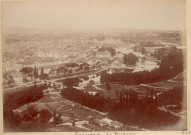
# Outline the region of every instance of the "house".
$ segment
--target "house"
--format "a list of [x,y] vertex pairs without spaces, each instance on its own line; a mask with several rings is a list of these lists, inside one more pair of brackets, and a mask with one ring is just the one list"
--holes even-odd
[[116,121],[112,121],[110,124],[110,126],[114,127],[115,129],[119,129],[123,127],[123,124],[121,123]]
[[15,84],[23,83],[24,74],[19,72],[14,72],[16,73],[12,73],[11,76],[12,76],[14,81],[15,81]]
[[103,127],[107,125],[107,122],[106,122],[101,119],[96,118],[93,122],[94,123],[100,126],[101,127]]
[[111,119],[106,118],[102,118],[102,119],[97,118],[92,122],[102,127],[106,126],[116,128],[114,129],[118,129],[124,126],[123,125],[123,124],[119,122],[111,120]]
[[26,79],[27,81],[31,81],[33,79],[33,75],[32,74],[28,74],[26,77]]
[[107,70],[107,74],[111,74],[114,73],[114,69],[112,68],[111,68]]

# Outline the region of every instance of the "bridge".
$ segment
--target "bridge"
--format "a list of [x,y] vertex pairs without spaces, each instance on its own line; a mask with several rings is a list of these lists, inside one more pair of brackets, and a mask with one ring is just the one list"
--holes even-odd
[[58,89],[63,89],[64,88],[64,84],[63,86],[62,82],[58,82],[51,80],[49,80],[45,79],[40,81],[43,83],[45,83],[47,87],[50,87]]

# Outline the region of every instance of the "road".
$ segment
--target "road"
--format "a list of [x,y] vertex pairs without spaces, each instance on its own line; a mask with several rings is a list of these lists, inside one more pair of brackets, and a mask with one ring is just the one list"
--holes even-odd
[[109,68],[109,65],[107,65],[107,66],[100,70],[91,72],[89,73],[84,73],[77,75],[68,76],[56,79],[52,79],[51,81],[53,82],[64,79],[68,78],[72,78],[77,77],[89,75],[100,73],[105,70]]
[[[151,85],[155,83],[147,83],[149,84],[141,84],[141,86],[144,86],[154,88],[159,88],[168,89],[170,88],[166,88],[163,86],[153,86]],[[182,75],[184,72],[187,72],[185,71],[182,72],[176,76],[168,80],[165,81],[169,82],[167,81],[172,82],[173,80],[174,79],[175,79]],[[176,82],[181,82],[179,81],[173,81]],[[158,82],[154,82],[156,83]],[[168,87],[170,87],[169,85]]]

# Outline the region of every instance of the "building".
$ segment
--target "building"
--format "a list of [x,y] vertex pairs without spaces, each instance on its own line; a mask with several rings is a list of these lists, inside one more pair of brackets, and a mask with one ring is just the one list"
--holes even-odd
[[106,118],[102,118],[102,119],[97,118],[92,122],[100,126],[101,127],[106,127],[104,126],[113,127],[115,129],[119,129],[123,127],[123,124],[117,121],[114,121],[110,119]]
[[33,79],[33,75],[32,74],[28,74],[26,77],[26,79],[27,81],[31,81]]
[[13,61],[5,61],[7,62],[3,62],[3,68],[7,71],[16,70],[17,72],[21,71],[19,70],[23,68],[23,64],[22,63],[18,63]]
[[16,73],[12,73],[11,76],[12,76],[14,81],[15,81],[15,84],[18,84],[23,83],[24,74],[19,72],[14,72]]
[[105,52],[97,52],[96,55],[97,58],[108,59],[112,56],[111,55],[108,51],[103,51]]

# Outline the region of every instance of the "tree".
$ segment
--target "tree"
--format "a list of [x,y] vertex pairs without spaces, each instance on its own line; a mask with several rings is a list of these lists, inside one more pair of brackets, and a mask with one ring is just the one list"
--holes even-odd
[[104,84],[105,82],[106,84],[107,78],[107,71],[103,71],[101,72],[100,83]]
[[36,70],[36,78],[38,78],[39,77],[38,70],[37,68]]
[[72,126],[75,126],[75,122],[76,122],[75,118],[73,114],[72,113],[70,118],[72,121]]
[[133,54],[134,53],[129,53],[127,59],[129,65],[135,65],[138,60],[138,57]]
[[112,89],[111,88],[109,81],[106,81],[105,85],[108,92]]
[[113,57],[116,53],[115,49],[111,47],[101,47],[103,48],[99,48],[98,51],[101,52],[107,51],[110,52],[111,56]]
[[19,126],[20,122],[20,116],[18,114],[14,113],[12,109],[8,108],[4,108],[3,111],[4,124],[5,128],[13,128]]
[[127,54],[124,54],[123,61],[124,64],[127,64],[128,60],[127,58]]
[[123,60],[124,64],[133,65],[135,65],[138,60],[138,57],[132,53],[127,54],[129,55],[126,54],[124,55]]
[[35,77],[36,73],[36,65],[33,69],[33,74]]
[[33,68],[31,67],[24,67],[19,71],[25,74],[26,75],[30,74],[31,72],[32,74]]
[[63,85],[66,85],[68,88],[72,88],[74,85],[78,85],[79,83],[79,78],[68,78],[64,80],[63,81]]
[[123,104],[123,93],[124,92],[120,91],[120,104]]
[[89,80],[89,77],[88,76],[84,76],[83,78],[85,81]]
[[89,70],[89,65],[88,65],[84,67],[84,70]]
[[49,122],[50,119],[52,115],[51,114],[48,110],[44,109],[43,109],[39,112],[40,116],[39,121],[40,119],[40,121],[45,123]]
[[95,84],[94,80],[90,80],[88,84],[90,86],[95,85]]
[[143,55],[144,54],[146,53],[146,52],[145,48],[143,47],[141,51]]
[[45,68],[41,67],[41,75],[44,74],[44,69]]
[[58,124],[62,122],[61,118],[61,114],[58,114],[58,116],[55,109],[54,108],[53,117],[53,121],[54,125]]
[[[92,108],[99,111],[103,111],[104,107],[105,107],[106,103],[110,103],[111,101],[112,100],[108,100],[101,96],[98,95],[100,94],[92,95],[88,94],[90,93],[85,93],[82,91],[78,90],[74,88],[65,88],[65,89],[61,91],[61,95],[65,98],[72,101],[76,102],[82,105],[87,107]],[[105,111],[107,111],[106,109]]]
[[33,72],[33,74],[34,78],[38,78],[38,70],[35,65]]
[[41,79],[47,79],[48,78],[48,74],[47,74],[43,73],[45,74],[40,74],[39,77]]
[[34,87],[36,87],[37,86],[36,81],[35,79],[34,83]]
[[34,107],[36,106],[31,105],[33,106],[30,106],[25,110],[22,112],[21,119],[25,121],[29,121],[33,119],[34,119],[34,116],[35,118],[38,114],[38,112],[36,108]]
[[43,90],[47,88],[46,86],[42,86],[36,87],[32,86],[32,87],[23,88],[21,91],[17,91],[10,93],[8,93],[4,94],[3,103],[3,107],[6,108],[15,109],[23,105],[28,103],[33,102],[43,97]]

